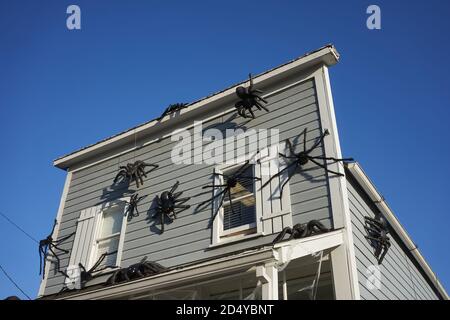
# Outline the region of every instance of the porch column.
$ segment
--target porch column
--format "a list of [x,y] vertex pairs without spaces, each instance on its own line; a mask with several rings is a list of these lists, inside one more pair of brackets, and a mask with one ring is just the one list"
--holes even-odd
[[256,274],[257,280],[261,282],[262,286],[262,300],[278,300],[278,270],[274,264],[275,263],[270,263],[263,265],[257,266],[256,270]]

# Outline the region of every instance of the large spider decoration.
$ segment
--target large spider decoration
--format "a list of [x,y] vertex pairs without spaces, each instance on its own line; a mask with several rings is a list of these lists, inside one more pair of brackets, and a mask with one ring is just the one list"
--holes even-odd
[[166,115],[169,115],[174,113],[178,111],[187,107],[188,107],[188,104],[184,103],[174,103],[176,104],[171,104],[167,107],[163,113],[157,120],[158,121],[162,120]]
[[292,227],[285,227],[278,235],[273,241],[273,244],[283,241],[286,234],[289,234],[288,240],[294,239],[298,239],[308,237],[312,235],[324,233],[330,231],[330,230],[323,225],[320,221],[316,220],[312,220],[305,224],[300,223],[296,224]]
[[[270,178],[262,187],[263,188],[267,185],[276,177],[280,176],[284,171],[288,171],[288,174],[290,168],[294,167],[293,173],[288,175],[288,178],[284,182],[281,187],[280,194],[280,198],[282,195],[284,187],[289,181],[296,172],[298,168],[303,169],[301,168],[311,161],[311,162],[320,167],[324,169],[327,173],[331,173],[339,176],[343,176],[343,174],[333,171],[327,168],[327,166],[317,161],[319,160],[332,161],[331,163],[327,163],[327,165],[335,163],[341,161],[353,161],[353,158],[348,158],[338,159],[333,157],[313,156],[310,155],[322,142],[329,133],[327,129],[319,138],[308,150],[306,146],[307,128],[305,128],[301,135],[303,135],[303,151],[296,153],[289,139],[286,139],[286,144],[290,152],[289,156],[279,153],[279,155],[289,161],[293,161],[291,163]],[[304,172],[312,169],[302,170]]]
[[125,214],[127,217],[128,221],[129,221],[133,218],[139,216],[139,212],[137,208],[140,201],[148,196],[146,195],[139,197],[138,193],[136,193],[131,196],[129,201],[127,205],[127,208]]
[[74,232],[58,240],[53,240],[52,236],[54,232],[55,227],[57,223],[56,218],[51,232],[46,238],[39,241],[39,248],[40,266],[40,270],[39,275],[43,274],[42,275],[44,279],[45,275],[45,271],[47,256],[48,251],[50,251],[57,261],[56,267],[59,272],[64,274],[64,272],[60,270],[60,259],[58,255],[55,251],[58,250],[64,253],[69,253],[69,251],[59,247],[60,244],[69,238],[74,235]]
[[244,174],[251,165],[249,160],[248,160],[233,173],[229,175],[215,172],[212,174],[215,176],[219,176],[223,177],[224,184],[202,186],[203,189],[209,188],[216,189],[223,189],[218,192],[211,198],[199,204],[199,208],[209,202],[213,203],[216,199],[220,199],[219,204],[216,209],[211,220],[212,223],[215,219],[228,194],[228,199],[230,204],[230,208],[233,214],[234,214],[232,202],[231,189],[235,188],[238,184],[242,185],[248,183],[249,181],[262,180],[258,177],[254,177],[253,175],[246,175]]
[[161,233],[165,232],[164,231],[165,217],[167,217],[171,220],[177,219],[177,214],[191,207],[190,206],[183,204],[188,201],[191,197],[179,198],[183,192],[175,192],[179,185],[179,181],[177,181],[171,189],[170,191],[164,191],[160,196],[156,196],[156,205],[157,203],[156,211],[152,218],[154,218],[159,214],[161,225]]
[[255,107],[259,110],[265,109],[266,113],[270,111],[261,103],[267,103],[267,101],[259,95],[263,93],[261,90],[253,89],[253,80],[251,74],[249,74],[250,86],[247,88],[240,86],[236,88],[236,94],[241,100],[235,103],[235,107],[238,111],[237,112],[241,117],[246,118],[252,117],[251,118],[255,119],[255,115],[253,111],[253,107]]
[[81,269],[80,275],[80,279],[81,287],[84,287],[85,284],[93,279],[97,277],[102,274],[98,274],[94,275],[94,273],[102,271],[108,269],[116,268],[116,266],[113,266],[107,265],[99,268],[99,267],[107,256],[117,253],[117,249],[116,251],[110,252],[111,253],[106,252],[102,254],[94,265],[88,270],[84,267],[82,263],[79,263],[80,271]]
[[368,235],[364,236],[371,244],[371,246],[375,248],[374,255],[380,265],[391,245],[389,236],[387,236],[389,232],[388,225],[387,221],[379,214],[373,218],[369,217],[365,217],[365,223],[364,227]]
[[151,172],[152,170],[146,172],[145,169],[148,165],[149,166],[153,167],[153,170],[159,167],[158,165],[145,163],[144,161],[138,160],[133,163],[129,163],[125,166],[120,166],[119,168],[120,170],[114,179],[114,183],[125,180],[130,182],[135,180],[138,189],[143,183],[143,177],[147,177],[147,173]]
[[149,261],[145,261],[147,257],[144,257],[141,262],[128,266],[130,267],[120,269],[113,273],[108,279],[106,283],[110,285],[113,285],[117,283],[128,281],[148,276],[155,275],[168,270],[158,263]]

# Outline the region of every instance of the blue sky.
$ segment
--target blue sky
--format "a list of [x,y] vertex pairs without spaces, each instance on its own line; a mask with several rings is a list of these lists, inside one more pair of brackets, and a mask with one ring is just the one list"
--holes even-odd
[[[450,45],[443,35],[450,31],[450,1],[440,1],[228,1],[50,1],[0,0],[0,139],[1,195],[0,210],[38,239],[45,237],[51,229],[64,183],[65,172],[52,167],[52,159],[155,117],[170,103],[195,100],[246,78],[248,72],[259,73],[329,43],[334,43],[341,55],[341,61],[330,72],[343,154],[356,158],[383,194],[446,288],[450,288],[449,257],[448,253],[450,216],[447,202],[450,171],[447,165],[450,154],[449,134],[446,122],[450,114],[449,71],[448,56]],[[0,263],[31,296],[36,296],[40,280],[37,245],[0,217]],[[69,31],[66,27],[66,7],[71,4],[79,4],[82,14],[82,31]],[[381,7],[382,30],[366,29],[366,7],[374,3]],[[0,273],[0,298],[19,293]]]

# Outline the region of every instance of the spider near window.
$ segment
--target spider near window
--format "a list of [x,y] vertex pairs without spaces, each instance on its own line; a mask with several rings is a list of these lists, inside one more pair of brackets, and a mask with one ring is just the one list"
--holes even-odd
[[225,174],[214,172],[213,175],[222,177],[224,182],[223,184],[215,185],[209,185],[201,187],[204,189],[210,188],[215,189],[220,189],[212,198],[207,200],[200,203],[199,206],[202,206],[210,202],[213,203],[216,199],[220,199],[219,203],[215,211],[211,220],[210,224],[214,221],[219,211],[222,206],[225,199],[229,200],[231,213],[234,214],[233,207],[232,198],[232,189],[238,187],[245,189],[242,185],[248,184],[249,181],[262,180],[258,177],[254,177],[253,175],[248,175],[245,173],[252,165],[248,159],[246,162],[233,173],[229,174]]
[[46,238],[39,241],[39,248],[40,266],[40,270],[39,274],[45,277],[45,271],[47,256],[48,252],[50,251],[57,261],[56,265],[56,269],[61,273],[65,275],[65,273],[60,270],[60,259],[58,255],[55,251],[57,250],[63,253],[69,253],[69,251],[61,248],[59,246],[61,243],[68,239],[76,233],[74,232],[60,239],[55,241],[52,236],[54,232],[55,227],[57,223],[57,221],[55,218],[53,227],[51,232]]
[[[284,171],[288,171],[288,178],[284,182],[281,187],[280,192],[280,198],[282,195],[284,187],[289,181],[297,171],[297,169],[301,169],[302,172],[311,171],[312,169],[303,169],[302,167],[311,162],[320,167],[324,169],[327,173],[331,173],[339,176],[343,176],[343,174],[334,171],[327,168],[327,165],[342,161],[353,161],[353,158],[348,158],[338,159],[333,157],[315,156],[311,156],[311,153],[319,147],[323,141],[326,136],[329,135],[329,131],[326,129],[317,140],[310,148],[307,148],[306,142],[307,140],[307,128],[305,128],[301,135],[303,135],[303,151],[296,153],[292,144],[289,139],[286,139],[286,145],[291,155],[280,153],[278,155],[290,162],[287,166],[271,177],[262,187],[263,188],[269,184],[274,178],[280,176]],[[289,174],[289,169],[294,168],[293,172]],[[320,163],[321,160],[325,162],[325,164]],[[331,161],[331,163],[326,162],[328,161]]]

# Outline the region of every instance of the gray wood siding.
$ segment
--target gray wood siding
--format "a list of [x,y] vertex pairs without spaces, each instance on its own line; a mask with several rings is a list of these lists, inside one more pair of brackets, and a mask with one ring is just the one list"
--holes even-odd
[[[167,267],[176,266],[221,255],[272,242],[273,236],[261,237],[215,248],[208,248],[211,243],[211,230],[208,225],[212,213],[210,205],[202,210],[196,210],[197,204],[211,197],[211,193],[200,195],[203,191],[201,187],[211,183],[214,165],[174,165],[170,159],[171,151],[176,142],[171,142],[169,137],[148,145],[138,150],[73,173],[63,213],[59,237],[67,235],[76,230],[76,222],[82,210],[119,197],[126,194],[127,188],[122,185],[111,190],[113,180],[118,171],[118,167],[136,159],[159,164],[159,168],[149,174],[142,187],[138,191],[140,195],[149,195],[138,205],[140,215],[128,222],[126,232],[121,264],[122,268],[137,262],[145,255],[149,260],[156,261]],[[278,128],[280,132],[280,140],[296,137],[306,126],[308,130],[308,143],[311,144],[320,134],[321,130],[314,81],[308,80],[269,97],[267,106],[270,112],[258,111],[256,119],[250,121],[240,118],[233,119],[231,127],[244,127],[248,129],[261,129]],[[323,169],[317,168],[306,175],[298,174],[290,180],[291,202],[293,223],[306,222],[312,219],[321,220],[328,228],[332,226],[328,181]],[[174,222],[166,226],[164,234],[159,234],[159,222],[148,217],[154,214],[153,197],[170,188],[177,180],[180,181],[179,191],[192,198],[189,202],[191,208],[179,214]],[[60,274],[55,274],[52,266],[46,288],[45,295],[60,291],[65,278]],[[230,126],[229,118],[233,115],[228,114],[219,118],[203,123],[203,129],[210,127],[221,129],[224,133]],[[61,261],[61,268],[65,271],[70,255],[63,255]],[[73,237],[62,246],[68,250],[72,249]],[[323,149],[318,148],[316,155],[323,155]],[[130,190],[136,187],[132,183]]]
[[438,299],[438,297],[406,253],[395,235],[390,234],[391,246],[380,267],[380,274],[381,288],[371,290],[368,281],[369,273],[366,269],[372,265],[378,265],[373,253],[373,249],[365,238],[366,233],[364,227],[364,216],[374,217],[376,210],[364,195],[355,181],[350,178],[347,181],[349,204],[351,215],[356,259],[361,299],[368,300],[423,300]]

